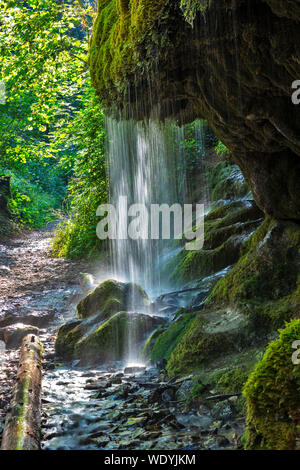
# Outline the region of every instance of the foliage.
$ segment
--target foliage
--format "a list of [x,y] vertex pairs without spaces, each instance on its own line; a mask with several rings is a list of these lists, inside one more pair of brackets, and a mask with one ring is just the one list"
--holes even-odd
[[87,71],[87,36],[91,21],[91,8],[82,7],[78,1],[34,0],[15,0],[7,2],[0,0],[0,78],[5,86],[5,99],[0,106],[0,145],[1,173],[12,175],[12,198],[9,205],[15,218],[30,227],[42,226],[50,218],[46,213],[49,209],[58,207],[64,195],[67,181],[67,170],[59,165],[61,154],[57,142],[78,109],[83,106],[83,91],[86,87]]
[[222,157],[226,156],[229,152],[228,148],[220,141],[218,141],[218,143],[215,148],[216,153],[220,156]]
[[[53,247],[53,253],[59,256],[79,257],[83,255],[91,256],[96,253],[100,253],[101,249],[105,248],[105,244],[96,237],[96,226],[99,220],[96,216],[96,210],[99,205],[106,202],[107,197],[104,118],[102,109],[92,89],[88,88],[86,95],[85,108],[79,111],[66,129],[65,135],[62,136],[61,141],[66,156],[61,156],[61,163],[66,169],[71,164],[74,174],[68,188],[69,198],[66,217],[59,225]],[[72,160],[70,160],[68,149],[73,149]]]
[[8,201],[8,208],[12,218],[16,223],[24,225],[28,227],[37,228],[42,227],[49,222],[54,221],[56,217],[56,211],[60,208],[61,200],[65,193],[64,183],[61,177],[61,173],[57,167],[50,164],[44,165],[31,161],[20,167],[12,165],[13,169],[9,169],[0,165],[0,174],[10,176],[11,196]]
[[267,449],[278,450],[295,449],[296,439],[299,439],[299,412],[300,370],[299,365],[293,364],[292,357],[294,350],[292,346],[293,342],[300,339],[300,320],[296,319],[287,324],[285,329],[280,330],[280,337],[269,344],[263,358],[256,366],[249,378],[244,388],[244,394],[247,400],[247,429],[245,437],[246,443],[246,449]]
[[211,0],[181,0],[180,2],[180,6],[182,10],[187,21],[191,24],[193,24],[194,20],[198,11],[203,12],[209,7],[210,1]]

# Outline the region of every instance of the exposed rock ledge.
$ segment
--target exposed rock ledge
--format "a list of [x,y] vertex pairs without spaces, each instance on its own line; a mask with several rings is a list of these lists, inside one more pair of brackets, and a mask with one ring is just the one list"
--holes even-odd
[[[172,118],[184,123],[202,117],[207,120],[219,138],[229,147],[252,189],[257,203],[267,214],[279,219],[300,220],[300,109],[291,102],[292,82],[300,77],[300,8],[298,0],[235,0],[200,2],[192,0],[180,3],[187,5],[184,14],[179,1],[170,0],[163,2],[156,0],[105,0],[100,3],[90,49],[90,60],[92,80],[100,98],[110,110],[122,111],[123,116],[138,119],[148,118],[152,114],[159,119]],[[185,19],[190,17],[189,12],[196,12],[197,8],[201,10],[197,12],[192,25]]]

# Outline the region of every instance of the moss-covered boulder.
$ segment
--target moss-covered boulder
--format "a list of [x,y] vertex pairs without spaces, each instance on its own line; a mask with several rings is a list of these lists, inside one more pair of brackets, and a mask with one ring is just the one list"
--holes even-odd
[[170,355],[167,365],[167,369],[170,376],[186,374],[187,372],[196,371],[220,356],[240,351],[254,343],[256,339],[252,322],[250,318],[240,312],[227,309],[201,311],[194,320],[189,325],[184,334]]
[[141,343],[150,333],[154,329],[162,322],[161,318],[140,313],[118,312],[111,316],[108,320],[102,321],[96,315],[83,321],[77,321],[64,325],[59,329],[55,346],[57,354],[61,357],[67,360],[79,359],[82,364],[101,364],[107,361],[120,360],[126,358],[130,351],[134,350],[138,351],[141,347]]
[[216,305],[238,305],[240,309],[245,310],[254,317],[258,329],[262,327],[270,327],[277,328],[283,326],[284,322],[300,314],[300,226],[292,222],[278,222],[268,217],[264,222],[245,243],[243,247],[243,254],[232,270],[217,283],[207,301],[209,303]]
[[78,317],[60,327],[55,344],[57,354],[67,360],[80,359],[82,363],[101,363],[107,360],[121,359],[125,353],[126,347],[132,342],[132,348],[138,348],[143,338],[162,322],[161,318],[140,313],[128,313],[127,310],[131,312],[139,306],[145,311],[149,302],[147,294],[139,285],[132,283],[123,283],[111,279],[103,282],[78,303],[77,308]]
[[209,212],[205,218],[204,233],[204,245],[202,250],[187,251],[184,246],[181,251],[164,267],[162,273],[172,285],[179,285],[203,277],[211,275],[235,263],[240,257],[240,252],[245,240],[258,226],[262,220],[262,214],[253,200],[239,200],[235,201],[221,201],[216,208]]
[[244,388],[244,392],[247,402],[247,430],[245,436],[246,442],[245,449],[256,449],[279,450],[299,449],[300,433],[300,365],[293,363],[292,356],[295,351],[293,343],[300,340],[300,320],[296,319],[290,322],[285,329],[281,330],[279,339],[270,343],[263,358],[256,366],[249,378]]
[[130,307],[130,309],[142,307],[145,307],[148,301],[147,295],[143,289],[136,284],[119,282],[115,280],[106,280],[98,286],[83,299],[79,303],[77,306],[77,313],[80,318],[87,318],[99,313],[99,318],[105,319],[109,317],[114,313],[126,310]]

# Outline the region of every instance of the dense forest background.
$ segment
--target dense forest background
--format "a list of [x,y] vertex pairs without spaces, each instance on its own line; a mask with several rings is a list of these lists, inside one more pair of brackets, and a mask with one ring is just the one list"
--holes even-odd
[[[13,222],[1,224],[2,235],[22,227],[41,228],[52,222],[60,221],[53,247],[54,253],[59,256],[80,257],[100,253],[101,243],[96,236],[96,207],[107,200],[108,189],[105,155],[106,136],[103,110],[90,83],[88,59],[88,47],[96,6],[93,2],[48,0],[10,1],[0,1],[0,56],[1,84],[6,96],[0,105],[0,175],[10,176],[11,192],[8,206]],[[196,181],[195,172],[206,146],[215,147],[217,142],[209,128],[203,123],[204,142],[200,149],[195,137],[195,122],[184,127],[182,146],[184,150],[189,178]],[[219,143],[216,148],[217,152],[224,154],[224,147]]]

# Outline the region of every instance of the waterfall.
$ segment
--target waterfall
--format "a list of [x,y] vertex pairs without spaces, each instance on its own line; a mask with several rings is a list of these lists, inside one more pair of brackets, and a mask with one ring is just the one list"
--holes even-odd
[[[121,239],[111,240],[110,244],[114,275],[118,278],[138,283],[150,294],[158,293],[162,287],[157,267],[159,259],[165,249],[172,245],[172,240],[150,240],[150,204],[164,204],[183,203],[186,192],[186,185],[183,153],[178,150],[183,137],[179,128],[170,123],[160,124],[154,121],[145,122],[123,121],[117,121],[108,117],[106,124],[108,137],[108,155],[110,194],[110,201],[116,208],[120,197],[127,197],[128,208],[131,204],[142,204],[148,208],[149,217],[148,224],[149,228],[148,239]],[[119,207],[117,214],[118,228],[118,234],[125,238],[127,233],[127,227],[130,220],[124,207]],[[142,222],[147,226],[147,219],[141,215]]]
[[[189,141],[196,149],[192,158],[187,158],[186,151],[185,128],[176,126],[173,122],[160,123],[153,120],[145,122],[126,121],[107,118],[106,125],[108,140],[108,169],[110,202],[117,211],[117,238],[110,240],[110,247],[113,272],[113,277],[119,280],[136,283],[142,286],[152,300],[157,297],[163,290],[172,287],[163,285],[160,275],[160,270],[170,257],[181,249],[180,243],[173,239],[151,239],[150,222],[150,204],[182,205],[188,200],[193,198],[187,180],[193,180],[194,175],[190,173],[196,168],[200,168],[203,161],[203,137],[201,123],[189,129]],[[147,208],[148,214],[141,215],[141,224],[148,229],[148,239],[132,239],[127,236],[128,223],[132,220],[127,210],[132,204],[141,204]],[[130,327],[128,334],[128,348],[127,359],[131,362],[137,362],[136,332]],[[133,315],[136,310],[134,298],[128,302],[127,309]],[[120,198],[127,197],[127,207],[119,204]]]

